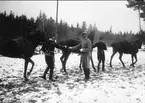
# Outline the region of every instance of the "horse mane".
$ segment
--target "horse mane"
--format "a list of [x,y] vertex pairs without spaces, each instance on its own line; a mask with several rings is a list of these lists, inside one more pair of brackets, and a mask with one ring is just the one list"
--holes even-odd
[[95,30],[93,31],[88,34],[88,38],[89,38],[92,44],[94,44],[95,34]]
[[80,40],[75,39],[71,38],[66,40],[57,42],[61,45],[71,46],[75,46],[79,44],[80,42]]

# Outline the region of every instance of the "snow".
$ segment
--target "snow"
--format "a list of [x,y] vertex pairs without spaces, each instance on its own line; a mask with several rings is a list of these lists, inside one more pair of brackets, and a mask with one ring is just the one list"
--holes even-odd
[[[77,54],[71,54],[67,62],[66,66],[68,74],[61,72],[61,64],[60,59],[61,53],[55,54],[55,65],[54,78],[58,80],[55,82],[50,82],[49,79],[44,80],[38,76],[42,75],[46,67],[45,58],[44,60],[44,55],[36,55],[31,58],[35,63],[34,69],[29,77],[29,81],[24,83],[23,78],[23,71],[24,59],[17,59],[5,57],[0,57],[0,103],[13,103],[11,102],[18,103],[145,103],[145,59],[144,54],[145,56],[145,51],[140,50],[138,54],[138,61],[135,67],[130,67],[131,59],[131,55],[124,54],[122,58],[127,68],[124,68],[119,60],[119,56],[117,53],[114,57],[112,63],[113,68],[109,68],[109,63],[112,50],[111,48],[107,48],[109,49],[105,52],[106,56],[106,71],[105,73],[101,71],[98,73],[94,72],[92,66],[90,69],[91,71],[90,80],[86,82],[84,80],[84,73],[79,71],[79,64],[80,56]],[[96,69],[97,67],[97,48],[93,52],[93,58]],[[30,64],[28,68],[32,67]]]

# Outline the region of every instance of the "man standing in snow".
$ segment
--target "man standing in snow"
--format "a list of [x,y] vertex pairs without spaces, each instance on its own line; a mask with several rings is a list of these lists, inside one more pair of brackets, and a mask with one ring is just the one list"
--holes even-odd
[[54,65],[55,59],[54,61],[55,56],[54,58],[55,47],[59,49],[66,49],[66,47],[60,45],[56,43],[55,44],[56,33],[53,33],[51,38],[48,38],[50,39],[46,41],[43,45],[41,49],[45,54],[45,60],[47,64],[47,67],[45,71],[44,72],[43,76],[40,76],[44,79],[46,79],[46,75],[50,68],[50,73],[49,78],[51,81],[55,81],[53,78]]
[[97,55],[98,61],[98,65],[97,69],[98,67],[98,73],[100,69],[100,64],[102,61],[102,71],[105,71],[105,55],[104,50],[107,50],[106,44],[102,41],[103,37],[100,37],[99,40],[99,42],[93,45],[93,48],[96,47],[98,48]]
[[87,36],[87,32],[83,32],[81,35],[81,43],[79,45],[72,47],[68,48],[72,50],[72,51],[75,50],[79,49],[81,53],[82,66],[84,71],[85,77],[85,81],[89,80],[90,76],[90,62],[91,54],[92,46],[91,42],[88,38]]

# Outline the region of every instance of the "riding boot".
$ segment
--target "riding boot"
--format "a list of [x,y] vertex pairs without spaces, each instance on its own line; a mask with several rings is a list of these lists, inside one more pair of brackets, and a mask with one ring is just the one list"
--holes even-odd
[[85,81],[88,81],[90,77],[89,78],[90,74],[90,70],[87,68],[84,69],[85,77]]
[[105,65],[103,61],[102,66],[102,71],[105,72]]
[[87,73],[86,68],[83,68],[85,76],[85,80],[87,77]]
[[43,76],[41,76],[42,78],[46,80],[46,75],[49,70],[49,68],[48,66],[44,72]]
[[55,81],[53,78],[53,69],[55,68],[50,68],[50,71],[49,80],[54,81]]
[[88,68],[86,68],[86,72],[87,70],[86,74],[86,78],[89,79],[90,77],[90,69]]
[[100,62],[99,62],[97,67],[98,71],[99,74],[100,68]]

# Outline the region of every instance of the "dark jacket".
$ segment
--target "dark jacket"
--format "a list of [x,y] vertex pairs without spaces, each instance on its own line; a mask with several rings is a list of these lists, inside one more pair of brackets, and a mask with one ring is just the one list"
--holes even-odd
[[44,43],[43,44],[43,45],[41,49],[46,55],[54,55],[54,51],[55,47],[59,49],[67,49],[65,47],[60,45],[56,43],[54,43],[56,42],[50,39],[46,42]]
[[95,47],[98,47],[98,51],[102,51],[107,50],[106,44],[100,41],[100,42],[97,43],[93,45],[93,49]]

